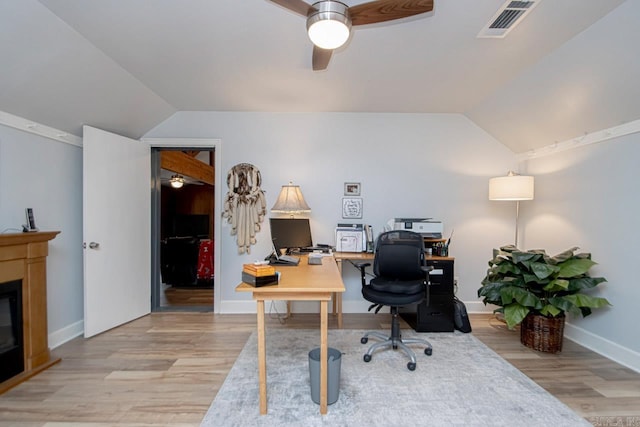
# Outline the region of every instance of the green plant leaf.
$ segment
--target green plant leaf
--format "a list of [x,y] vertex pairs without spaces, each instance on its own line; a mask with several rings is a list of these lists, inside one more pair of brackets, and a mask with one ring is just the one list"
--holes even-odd
[[549,303],[559,308],[560,309],[577,316],[580,315],[584,316],[588,315],[592,311],[584,309],[599,308],[611,305],[607,299],[599,297],[595,297],[584,294],[576,294],[572,295],[568,295],[549,298]]
[[523,273],[522,276],[525,283],[538,283],[540,282],[538,277],[535,274],[531,273]]
[[573,257],[576,250],[580,248],[576,247],[573,247],[573,248],[565,250],[565,251],[554,256],[549,259],[553,261],[553,263],[558,264],[563,262]]
[[568,296],[555,296],[548,299],[548,303],[556,307],[560,310],[577,316],[582,314],[578,306],[571,300],[566,298]]
[[491,282],[493,283],[485,283],[482,287],[478,289],[478,297],[484,297],[483,301],[485,304],[489,303],[497,305],[501,305],[502,298],[502,294],[501,290],[505,285],[501,283]]
[[596,297],[584,294],[565,295],[563,298],[572,302],[575,306],[580,307],[599,308],[611,305],[607,299],[600,297]]
[[534,253],[529,251],[525,252],[518,251],[514,251],[512,254],[513,262],[517,264],[520,263],[524,263],[528,261],[534,262],[543,257],[542,256],[541,254]]
[[586,317],[592,313],[592,310],[588,307],[580,307],[581,312],[583,317]]
[[568,278],[573,278],[587,273],[590,268],[597,263],[589,259],[585,258],[573,258],[559,264],[560,269],[557,277]]
[[492,267],[491,272],[493,274],[505,274],[510,273],[517,274],[521,274],[521,270],[516,265],[509,263],[504,262],[506,263],[496,264]]
[[570,281],[569,281],[565,279],[556,279],[545,285],[543,289],[548,292],[555,292],[566,291],[570,285]]
[[504,317],[506,322],[509,329],[513,329],[516,325],[520,324],[529,312],[530,310],[526,307],[524,307],[518,303],[515,303],[504,306]]
[[585,289],[589,289],[594,287],[603,282],[606,282],[606,279],[601,277],[596,278],[590,277],[580,277],[578,278],[574,278],[569,280],[569,285],[567,290],[574,293]]
[[556,273],[561,270],[556,266],[555,266],[540,262],[536,262],[531,265],[531,269],[534,274],[540,279],[544,279]]
[[542,303],[538,297],[534,294],[526,289],[514,286],[508,286],[501,289],[502,299],[503,306],[509,304],[515,301],[519,304],[525,307],[529,307],[537,310],[542,308]]
[[548,317],[555,317],[564,312],[551,304],[547,304],[540,310],[540,314],[541,314]]

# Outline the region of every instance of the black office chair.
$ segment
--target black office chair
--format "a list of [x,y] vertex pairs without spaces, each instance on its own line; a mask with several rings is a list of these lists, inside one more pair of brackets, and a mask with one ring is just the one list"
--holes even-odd
[[391,347],[395,350],[401,348],[411,359],[407,366],[412,372],[416,367],[416,357],[414,353],[406,344],[422,344],[426,346],[424,353],[429,356],[433,353],[431,343],[423,339],[401,339],[398,309],[402,306],[419,303],[429,298],[429,272],[433,267],[426,266],[424,254],[424,243],[421,235],[410,231],[397,230],[383,233],[379,236],[376,245],[373,270],[375,277],[367,284],[365,278],[365,269],[370,263],[355,263],[361,272],[363,297],[374,304],[369,307],[369,311],[375,308],[375,314],[384,306],[389,306],[392,316],[391,337],[376,331],[367,332],[361,339],[362,344],[366,344],[370,336],[383,340],[370,346],[363,358],[365,362],[369,362],[374,352],[380,348]]

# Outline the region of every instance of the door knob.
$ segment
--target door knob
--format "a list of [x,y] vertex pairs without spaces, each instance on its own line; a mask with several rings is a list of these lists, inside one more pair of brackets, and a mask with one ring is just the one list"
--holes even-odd
[[89,248],[92,249],[98,249],[99,247],[99,243],[95,242],[90,242],[89,244]]

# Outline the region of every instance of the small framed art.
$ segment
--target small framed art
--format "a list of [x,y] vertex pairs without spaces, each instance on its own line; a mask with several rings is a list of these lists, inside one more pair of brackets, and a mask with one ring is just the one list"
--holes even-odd
[[344,185],[344,195],[347,196],[360,196],[361,190],[361,184],[359,183],[349,182],[345,182]]
[[353,197],[351,198],[343,198],[342,214],[342,218],[349,219],[357,219],[362,218],[362,212],[363,202],[362,198],[358,197]]

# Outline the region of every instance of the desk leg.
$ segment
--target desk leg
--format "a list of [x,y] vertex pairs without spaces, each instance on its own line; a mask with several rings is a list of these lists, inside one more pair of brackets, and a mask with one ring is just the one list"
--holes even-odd
[[321,304],[321,342],[320,349],[321,347],[320,362],[320,413],[324,415],[327,411],[328,369],[328,301],[322,299]]
[[343,328],[343,322],[342,301],[342,295],[344,295],[340,292],[336,294],[335,300],[337,307],[338,326],[339,330]]
[[[342,303],[342,292],[333,293],[333,305],[332,303],[333,314],[336,315],[337,313],[338,321],[338,328],[341,329],[343,328]],[[342,259],[336,259],[338,270],[341,277],[342,277]]]
[[337,313],[337,299],[338,293],[335,292],[331,294],[332,298],[332,315],[334,315],[334,317]]
[[264,315],[265,311],[264,300],[257,300],[257,320],[258,342],[258,354],[259,376],[259,404],[260,414],[263,415],[267,414],[267,385],[266,381],[267,377],[266,372],[266,355],[265,332],[265,328]]

